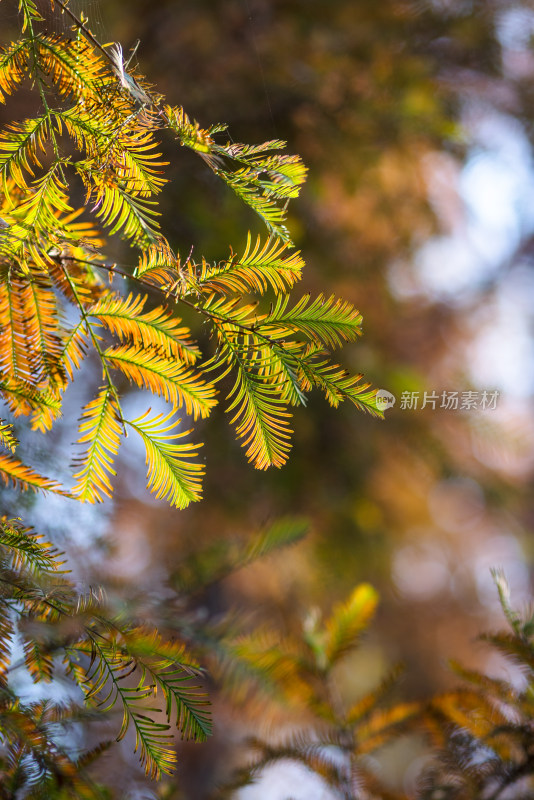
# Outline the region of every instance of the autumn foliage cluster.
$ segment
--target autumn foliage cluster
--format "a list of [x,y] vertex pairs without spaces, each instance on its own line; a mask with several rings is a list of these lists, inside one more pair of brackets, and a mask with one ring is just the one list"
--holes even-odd
[[[286,144],[278,139],[252,145],[234,143],[221,123],[204,130],[181,107],[170,105],[126,60],[119,44],[101,44],[93,34],[90,21],[59,0],[51,0],[46,13],[31,0],[19,0],[20,37],[0,50],[0,100],[6,104],[19,89],[34,93],[34,115],[10,123],[0,132],[0,391],[7,410],[0,424],[0,474],[5,484],[95,504],[112,495],[114,464],[123,437],[139,436],[146,452],[147,488],[157,497],[180,509],[201,498],[204,467],[195,426],[222,402],[249,461],[258,469],[283,466],[291,448],[291,407],[305,405],[311,389],[319,389],[333,408],[345,401],[379,418],[375,391],[357,374],[350,374],[332,353],[360,337],[362,318],[351,302],[329,295],[290,297],[304,266],[286,226],[288,201],[297,196],[307,174],[300,157],[281,152]],[[400,735],[422,733],[441,754],[422,778],[420,797],[505,798],[510,786],[527,798],[531,787],[532,621],[511,611],[503,575],[496,578],[512,632],[488,637],[495,647],[519,660],[530,678],[523,689],[457,668],[466,686],[424,704],[388,699],[400,672],[397,668],[355,704],[340,703],[335,690],[335,669],[356,646],[371,619],[378,599],[372,587],[363,583],[325,619],[311,614],[298,637],[282,637],[274,630],[243,634],[228,620],[215,626],[184,615],[180,634],[169,638],[97,589],[80,590],[55,547],[15,518],[0,521],[0,797],[112,797],[114,792],[99,779],[99,757],[114,744],[97,736],[98,724],[118,710],[123,714],[111,739],[133,734],[132,744],[149,779],[171,775],[177,759],[176,737],[204,741],[212,731],[207,685],[217,675],[223,691],[269,692],[309,719],[303,730],[248,742],[255,754],[248,767],[238,769],[218,792],[227,797],[258,778],[264,767],[286,758],[305,764],[341,798],[405,796],[383,786],[367,758]],[[228,248],[216,262],[179,251],[159,225],[158,198],[167,181],[159,145],[163,136],[192,151],[265,224],[265,237],[249,234],[243,251]],[[99,388],[81,407],[72,486],[66,486],[19,459],[16,429],[45,436],[61,415],[64,392],[90,358],[98,364]],[[204,583],[303,537],[307,523],[290,517],[266,529],[230,563],[222,558],[205,569]],[[20,695],[12,678],[23,668],[38,685],[69,679],[80,690],[74,701],[55,701],[53,692],[36,702]],[[123,408],[129,386],[152,394],[161,410],[130,417]],[[122,238],[130,247],[131,265],[118,264],[106,257],[106,236]],[[52,33],[48,22],[56,14],[68,22],[66,34]],[[69,745],[67,731],[82,731],[83,747]],[[182,316],[201,321],[197,338]],[[186,590],[172,599],[183,609],[187,604]],[[167,783],[165,797],[180,796],[175,784]]]

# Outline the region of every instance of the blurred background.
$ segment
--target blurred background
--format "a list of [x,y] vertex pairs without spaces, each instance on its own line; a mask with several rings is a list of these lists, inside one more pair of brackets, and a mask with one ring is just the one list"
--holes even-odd
[[[135,60],[153,85],[203,126],[225,121],[235,142],[286,139],[289,152],[300,153],[309,169],[308,181],[290,210],[289,228],[307,264],[296,298],[306,291],[336,293],[355,303],[363,315],[364,338],[343,351],[344,364],[396,398],[382,423],[347,407],[334,412],[319,396],[294,415],[294,446],[289,464],[279,471],[257,472],[250,468],[219,408],[203,426],[207,473],[203,503],[180,513],[150,499],[144,488],[143,454],[129,441],[119,462],[116,500],[102,509],[85,509],[63,500],[38,501],[26,514],[43,529],[53,520],[82,579],[130,587],[131,595],[162,598],[161,586],[212,544],[231,548],[282,515],[306,515],[312,532],[299,544],[216,583],[199,597],[195,612],[215,617],[232,607],[251,615],[254,625],[268,620],[286,634],[297,629],[312,606],[327,610],[361,581],[370,581],[381,593],[380,611],[363,647],[340,678],[340,690],[354,696],[370,686],[388,665],[402,660],[407,667],[400,693],[412,700],[455,684],[445,662],[452,656],[471,667],[484,666],[496,675],[507,667],[473,641],[483,628],[500,626],[500,613],[490,568],[504,567],[516,606],[526,602],[531,590],[534,508],[530,496],[534,464],[534,349],[532,333],[534,300],[534,3],[507,0],[287,0],[78,0],[100,42],[121,41],[125,52],[140,38]],[[164,139],[161,150],[172,163],[162,201],[164,231],[180,254],[217,259],[243,247],[247,230],[261,231],[254,217],[195,156]],[[222,700],[215,706],[217,735],[208,746],[185,747],[178,780],[186,796],[205,798],[223,772],[244,728],[262,721],[243,710],[232,713]],[[59,474],[74,436],[77,410],[100,376],[89,366],[68,393],[66,419],[39,457]],[[387,758],[382,769],[392,785],[410,792],[425,754],[422,742],[408,742]],[[267,797],[321,797],[300,778],[296,787],[276,777],[242,794],[243,800]],[[133,257],[112,242],[111,253],[126,264]],[[14,21],[7,12],[4,31]]]

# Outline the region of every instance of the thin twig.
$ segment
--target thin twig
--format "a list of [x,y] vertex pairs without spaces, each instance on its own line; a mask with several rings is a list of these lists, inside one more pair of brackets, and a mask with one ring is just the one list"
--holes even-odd
[[73,293],[81,316],[83,320],[94,347],[100,359],[103,373],[108,385],[108,389],[116,401],[119,420],[122,426],[125,438],[128,437],[125,420],[122,411],[119,394],[111,376],[104,352],[103,352],[84,307],[83,303],[79,297],[75,286],[65,266],[61,262],[62,259],[57,258]]
[[267,335],[262,333],[256,329],[254,325],[247,325],[228,318],[226,315],[207,309],[188,300],[179,294],[166,292],[164,288],[147,282],[140,278],[124,271],[118,268],[116,264],[105,264],[77,258],[69,256],[61,256],[61,261],[70,261],[85,264],[106,270],[110,275],[117,274],[124,278],[135,281],[147,289],[157,292],[167,298],[171,296],[176,303],[182,303],[195,310],[212,320],[216,318],[224,322],[228,322],[238,328],[248,333],[252,333],[262,339],[275,348],[279,347],[284,350],[283,343],[275,341]]

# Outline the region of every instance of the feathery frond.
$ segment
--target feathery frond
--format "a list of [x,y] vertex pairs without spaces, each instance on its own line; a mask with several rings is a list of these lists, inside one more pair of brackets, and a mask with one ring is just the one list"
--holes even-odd
[[13,455],[0,453],[0,477],[7,486],[11,483],[22,491],[35,491],[52,492],[65,495],[65,491],[61,489],[61,484],[56,481],[40,475],[37,471],[30,467],[25,465]]
[[18,444],[18,441],[13,432],[13,428],[11,424],[4,421],[0,419],[0,445],[10,450],[13,454]]
[[31,631],[29,637],[24,640],[23,644],[24,662],[35,684],[43,681],[48,684],[52,681],[54,665],[53,662],[53,654],[47,646],[35,636],[34,632]]
[[118,295],[108,294],[88,310],[87,314],[98,319],[122,341],[133,342],[152,352],[160,353],[166,358],[176,359],[186,364],[193,364],[200,354],[197,346],[192,342],[189,329],[180,325],[181,320],[174,316],[161,306],[142,313],[147,300],[146,296],[130,296],[123,298]]
[[22,32],[24,32],[28,29],[33,32],[33,22],[39,22],[43,19],[38,10],[34,0],[19,0],[19,10],[22,15]]
[[257,145],[231,143],[220,145],[215,143],[214,135],[225,130],[226,126],[217,125],[208,130],[201,129],[197,123],[192,123],[183,109],[165,106],[164,111],[170,128],[176,133],[182,144],[197,152],[217,175],[248,205],[260,216],[271,234],[285,242],[290,242],[291,238],[285,224],[288,199],[299,196],[300,186],[304,183],[307,171],[299,156],[276,155],[266,155],[267,152],[285,147],[286,143],[280,140],[273,140]]
[[0,134],[0,173],[4,186],[4,191],[8,192],[7,180],[9,176],[17,186],[25,191],[29,188],[22,171],[23,168],[30,176],[35,177],[35,167],[42,168],[42,164],[39,158],[46,154],[46,145],[49,139],[49,115],[45,114],[33,119],[27,119],[21,122],[14,122],[6,126]]
[[387,709],[375,708],[366,721],[357,727],[358,745],[358,753],[362,755],[374,752],[391,740],[393,734],[397,734],[399,730],[406,731],[412,727],[415,720],[421,717],[421,704],[417,702],[398,703]]
[[212,544],[182,559],[173,573],[172,584],[184,592],[192,592],[200,588],[204,589],[211,584],[222,580],[229,575],[245,567],[258,559],[263,558],[278,550],[295,544],[305,537],[309,529],[309,522],[306,518],[296,517],[285,517],[277,520],[271,525],[260,531],[249,541],[244,542],[240,539],[219,538]]
[[188,414],[192,414],[195,419],[208,416],[211,410],[216,403],[214,387],[203,380],[199,373],[187,365],[151,349],[145,349],[136,345],[110,346],[103,355],[111,366],[122,371],[128,379],[141,388],[147,388],[154,394],[162,396],[176,408],[183,406]]
[[[15,626],[11,610],[6,603],[0,601],[0,698],[2,692],[7,686],[7,670],[9,669],[11,657],[11,650],[15,633]],[[2,731],[0,725],[0,735]]]
[[70,379],[73,380],[74,370],[80,369],[83,360],[87,354],[88,346],[88,337],[87,326],[83,320],[68,332],[63,344],[63,361],[64,367]]
[[291,516],[279,518],[250,541],[238,562],[244,566],[257,559],[262,558],[277,550],[297,543],[309,533],[310,523],[307,518]]
[[175,726],[184,740],[205,741],[212,731],[212,726],[208,700],[205,693],[201,687],[190,682],[201,678],[204,672],[197,663],[188,655],[185,647],[177,642],[165,641],[156,631],[136,628],[127,632],[126,639],[129,652],[135,657],[143,672],[142,681],[148,674],[160,689],[165,700],[165,713],[169,723],[175,716]]
[[[43,176],[34,180],[30,185],[30,191],[25,198],[13,209],[11,213],[24,221],[24,227],[32,229],[36,233],[46,236],[49,231],[57,227],[59,215],[69,214],[73,211],[68,202],[67,186],[63,178],[61,162],[56,161]],[[38,264],[46,264],[46,259],[33,242],[29,242],[28,247],[32,256]]]
[[48,431],[54,422],[61,414],[61,399],[57,390],[40,391],[24,380],[12,378],[7,378],[0,382],[0,391],[4,400],[16,418],[22,415],[31,416],[31,424],[32,430]]
[[[47,431],[61,412],[62,393],[91,349],[100,361],[106,386],[97,404],[84,406],[81,442],[88,445],[75,488],[78,497],[96,502],[111,493],[112,460],[118,446],[119,392],[111,372],[118,369],[129,381],[158,395],[195,418],[207,417],[216,403],[214,386],[202,377],[201,352],[188,330],[167,306],[167,301],[185,304],[210,325],[218,348],[204,368],[217,370],[216,382],[232,372],[234,382],[228,397],[232,420],[249,458],[258,468],[283,465],[290,449],[289,406],[306,403],[306,390],[319,385],[333,405],[345,398],[378,415],[372,392],[356,378],[348,378],[320,349],[355,340],[360,333],[361,317],[351,304],[331,297],[304,298],[290,307],[288,292],[301,277],[303,262],[299,253],[289,250],[290,237],[285,225],[288,200],[297,196],[307,173],[299,157],[280,153],[286,142],[274,140],[252,145],[219,141],[227,126],[218,124],[203,130],[181,107],[172,107],[124,62],[120,45],[101,47],[83,19],[58,0],[57,4],[78,30],[74,38],[47,32],[33,0],[19,0],[26,36],[0,52],[0,96],[4,100],[28,74],[34,79],[40,100],[40,114],[7,125],[0,134],[0,357],[2,396],[15,415],[30,414],[33,429]],[[166,128],[197,154],[265,221],[269,239],[248,237],[244,252],[213,263],[176,256],[159,228],[157,197],[166,181],[158,139]],[[100,274],[129,276],[129,272],[107,263],[100,254],[103,242],[95,222],[79,220],[83,210],[71,208],[69,177],[75,170],[86,189],[85,214],[141,251],[132,280],[159,295],[159,305],[136,291],[125,297],[105,286]],[[157,463],[177,466],[175,452],[156,438],[149,447],[149,486],[181,506],[187,495],[168,490],[174,478],[156,479]],[[255,305],[239,305],[238,293],[262,295],[271,289],[278,297],[267,314]],[[117,345],[103,345],[102,327],[119,340]],[[188,476],[181,491],[188,485],[193,500],[200,496]],[[65,133],[76,148],[65,148]]]
[[37,44],[41,70],[62,98],[70,99],[76,103],[82,102],[87,105],[101,101],[102,97],[109,88],[110,76],[106,66],[95,52],[92,45],[80,37],[68,41],[62,35],[40,35]]
[[345,717],[347,724],[351,726],[359,725],[367,720],[381,702],[387,697],[398,682],[404,670],[402,665],[398,665],[390,670],[375,688],[365,694],[354,703],[350,707],[347,711]]
[[175,412],[165,415],[161,414],[149,419],[150,410],[140,417],[127,422],[142,437],[146,450],[146,459],[148,470],[148,487],[158,499],[165,499],[172,505],[179,508],[185,508],[191,502],[201,500],[201,480],[204,473],[204,466],[197,461],[199,445],[188,443],[175,444],[175,440],[188,435],[191,431],[174,432],[180,420],[168,424]]
[[[173,771],[176,759],[171,727],[171,716],[176,713],[176,725],[184,738],[204,739],[211,731],[206,697],[197,685],[191,683],[200,673],[199,669],[187,656],[183,647],[162,641],[161,637],[153,631],[137,628],[122,630],[115,625],[98,634],[91,633],[86,640],[69,649],[67,657],[69,668],[75,674],[82,676],[77,662],[81,654],[88,654],[92,660],[82,682],[87,701],[105,710],[113,708],[118,701],[123,707],[123,721],[117,739],[122,740],[131,724],[134,729],[136,738],[135,751],[139,751],[140,761],[152,779]],[[165,700],[165,722],[160,722],[153,715],[159,714],[161,710],[148,704],[156,695],[159,688]]]
[[326,636],[325,646],[328,663],[333,665],[337,661],[357,644],[360,633],[367,628],[375,610],[378,600],[378,595],[375,589],[368,584],[360,584],[354,590],[347,601],[335,607],[330,618],[326,622],[325,626]]
[[320,345],[311,344],[305,350],[299,360],[298,365],[304,391],[309,390],[314,386],[322,390],[330,405],[338,407],[339,403],[345,400],[349,400],[359,409],[377,417],[383,418],[383,411],[377,408],[376,401],[376,389],[370,389],[370,383],[361,383],[362,375],[351,375],[339,365],[332,362]]
[[19,41],[13,42],[6,48],[0,47],[0,102],[5,103],[8,95],[12,94],[23,80],[25,76],[29,59],[29,41],[26,39],[20,39]]
[[339,347],[343,342],[356,340],[361,334],[362,317],[350,302],[340,300],[336,300],[334,296],[327,298],[321,295],[311,302],[309,295],[305,295],[292,309],[288,309],[290,299],[288,295],[280,295],[271,311],[259,320],[256,330],[272,338],[284,338],[292,334],[303,334],[316,343],[322,342],[325,346],[333,348]]
[[229,259],[221,261],[214,265],[203,262],[201,274],[197,279],[198,287],[211,292],[232,293],[256,292],[263,294],[271,287],[278,294],[288,291],[300,278],[304,264],[299,252],[287,253],[287,244],[276,239],[269,239],[262,245],[259,235],[254,246],[249,232],[245,250],[241,258],[232,253]]
[[128,183],[113,174],[104,172],[92,174],[91,179],[95,187],[92,199],[94,203],[92,210],[109,230],[110,234],[120,233],[121,237],[130,240],[139,247],[147,247],[157,244],[160,238],[159,225],[156,219],[159,214],[156,210],[156,202],[140,197],[138,191],[133,195],[128,192]]
[[236,434],[242,439],[248,459],[259,469],[265,469],[271,466],[281,467],[285,462],[291,446],[290,439],[291,430],[288,421],[291,415],[284,406],[276,387],[264,378],[264,372],[268,370],[270,365],[270,355],[263,342],[252,334],[243,334],[227,325],[219,324],[217,330],[221,346],[217,361],[224,361],[236,372],[235,382],[228,396],[230,402],[227,413],[235,412],[230,422],[236,425]]
[[2,552],[2,563],[4,567],[8,566],[13,572],[22,570],[36,575],[51,574],[59,572],[63,566],[64,562],[60,560],[62,554],[51,543],[46,541],[42,535],[34,532],[32,528],[24,527],[19,519],[8,520],[0,519],[0,548]]
[[159,192],[166,182],[159,167],[165,166],[165,162],[158,161],[160,154],[152,151],[158,147],[151,131],[139,129],[128,123],[130,109],[124,109],[124,120],[118,124],[116,107],[90,105],[81,107],[77,106],[57,113],[56,120],[60,129],[63,123],[79,151],[85,152],[86,160],[78,163],[80,174],[88,180],[93,169],[97,169],[100,163],[113,168],[115,174],[127,191],[137,196],[148,197]]
[[87,445],[86,454],[76,460],[82,468],[73,475],[78,480],[72,491],[80,500],[92,503],[103,501],[103,495],[111,496],[112,492],[109,474],[114,475],[113,460],[119,449],[121,432],[119,407],[113,391],[109,386],[105,386],[100,391],[97,397],[85,406],[80,422],[78,443]]
[[145,701],[153,695],[152,687],[139,680],[134,686],[129,685],[128,679],[137,666],[127,649],[119,631],[114,636],[110,633],[105,636],[93,636],[72,648],[67,657],[68,668],[77,675],[76,663],[82,653],[90,656],[91,662],[82,684],[88,702],[99,705],[102,710],[110,710],[118,700],[123,708],[123,719],[117,740],[123,739],[129,727],[133,725],[136,734],[135,751],[139,751],[140,761],[152,778],[159,777],[163,773],[172,773],[176,760],[176,756],[169,733],[169,723],[159,723],[151,717],[149,713],[160,710],[149,706]]
[[48,279],[46,275],[30,274],[13,275],[10,283],[0,287],[0,363],[6,375],[21,380],[42,391],[58,387],[64,388],[66,380],[65,371],[62,360],[62,349],[56,300]]
[[171,292],[173,284],[178,288],[185,284],[186,279],[181,271],[179,259],[174,254],[166,242],[161,242],[156,246],[152,246],[141,253],[138,265],[134,273],[135,277],[144,281],[149,285],[155,286],[164,290],[166,294]]

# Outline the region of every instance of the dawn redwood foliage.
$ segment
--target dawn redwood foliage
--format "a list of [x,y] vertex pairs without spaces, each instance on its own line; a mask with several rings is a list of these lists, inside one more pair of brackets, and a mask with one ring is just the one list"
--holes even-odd
[[[24,491],[54,492],[87,503],[111,497],[115,460],[122,438],[130,432],[141,439],[146,450],[147,486],[159,498],[180,509],[201,498],[203,465],[188,428],[223,402],[249,459],[258,469],[284,465],[290,449],[290,407],[305,404],[308,392],[317,387],[334,407],[345,400],[377,417],[376,390],[332,360],[331,351],[361,335],[361,314],[348,302],[332,296],[289,298],[304,266],[285,225],[288,202],[297,195],[307,173],[299,157],[281,153],[285,143],[277,140],[249,146],[228,141],[224,124],[202,129],[181,107],[171,106],[124,58],[120,45],[98,43],[85,16],[76,16],[66,1],[50,0],[48,13],[68,20],[68,34],[53,33],[33,0],[19,0],[20,37],[0,49],[0,100],[5,103],[19,87],[31,88],[36,98],[33,116],[9,123],[0,134],[0,393],[12,416],[26,417],[32,430],[45,435],[60,415],[64,391],[90,352],[99,364],[102,385],[81,410],[73,487],[66,487],[17,458],[17,439],[9,420],[0,420],[0,477]],[[17,519],[0,518],[0,798],[113,797],[87,769],[111,743],[104,741],[81,753],[70,747],[64,733],[73,725],[86,726],[116,707],[123,712],[116,739],[133,730],[138,757],[151,779],[173,771],[176,760],[175,733],[200,742],[212,732],[203,668],[185,641],[165,639],[154,626],[134,620],[95,589],[83,594],[67,576],[60,552]],[[512,633],[488,637],[492,644],[519,661],[527,677],[524,688],[458,669],[468,686],[425,704],[389,702],[387,696],[399,670],[352,706],[341,704],[334,687],[336,666],[356,647],[375,610],[376,593],[363,584],[323,622],[318,615],[309,616],[299,637],[284,638],[274,629],[237,637],[230,627],[197,631],[190,624],[189,639],[212,643],[224,680],[274,692],[289,707],[307,711],[307,729],[273,741],[253,740],[256,759],[219,792],[222,797],[258,778],[265,766],[288,757],[304,764],[328,784],[335,798],[404,797],[383,787],[365,759],[402,732],[423,730],[443,754],[425,776],[420,792],[425,799],[532,797],[532,676],[534,672],[533,623],[510,610],[504,578],[496,577]],[[166,182],[159,142],[164,136],[193,151],[266,225],[265,237],[248,234],[246,246],[215,261],[180,254],[159,225],[157,199]],[[222,553],[204,563],[205,583],[303,536],[306,525],[297,519],[276,523],[234,558]],[[82,691],[86,702],[26,701],[15,692],[10,676],[25,666],[36,683],[50,683],[58,675],[70,677]],[[125,383],[163,398],[169,411],[129,418],[122,408]],[[131,248],[133,267],[107,259],[105,235],[122,237]],[[205,334],[198,342],[179,316],[181,307],[201,320]],[[83,210],[71,199],[82,187],[86,197]],[[179,413],[192,419],[182,429]]]
[[[129,75],[119,45],[105,49],[97,43],[84,21],[71,14],[74,30],[71,37],[48,34],[32,1],[20,3],[21,38],[3,49],[0,59],[0,90],[3,100],[29,78],[39,98],[39,114],[7,125],[0,136],[1,215],[0,248],[0,361],[2,369],[1,393],[14,415],[28,415],[33,429],[46,432],[61,413],[62,394],[91,349],[102,364],[102,387],[82,410],[73,496],[93,503],[112,493],[113,463],[122,438],[131,429],[146,446],[149,489],[181,509],[201,497],[202,462],[175,415],[181,412],[195,419],[207,417],[219,399],[218,384],[229,375],[230,390],[222,396],[250,461],[260,469],[284,464],[290,448],[290,407],[306,403],[306,393],[317,386],[334,406],[346,399],[377,416],[374,390],[331,360],[330,350],[361,335],[361,316],[351,303],[331,297],[289,299],[288,291],[299,281],[303,263],[284,224],[288,201],[297,196],[307,171],[298,156],[280,154],[281,140],[249,145],[224,142],[225,125],[215,125],[206,131],[190,120],[182,108],[170,106],[138,75]],[[233,252],[215,263],[179,256],[158,225],[157,197],[166,182],[157,140],[165,134],[191,150],[264,220],[268,233],[263,241],[250,235],[243,253]],[[167,400],[170,413],[129,419],[123,413],[116,375]],[[1,475],[22,487],[65,491],[7,453],[0,461]],[[129,272],[105,260],[103,232],[122,236],[138,254],[136,266]],[[194,310],[207,325],[211,348],[204,353],[175,312],[182,306]],[[82,180],[87,214],[71,206],[70,185]],[[112,288],[107,280],[120,273],[130,276],[131,293],[126,296]],[[77,317],[75,324],[66,324],[66,305]],[[70,13],[65,5],[55,2],[56,12]],[[3,427],[6,445],[12,446],[8,428]]]
[[[288,201],[297,195],[307,173],[299,157],[281,154],[281,140],[251,146],[224,142],[225,125],[202,129],[179,107],[170,106],[140,75],[128,72],[119,44],[103,47],[94,37],[84,16],[77,17],[65,3],[50,1],[50,13],[65,15],[72,28],[68,35],[52,34],[33,0],[19,3],[20,37],[0,52],[0,98],[4,103],[21,85],[32,88],[37,98],[37,115],[8,124],[0,134],[0,393],[14,417],[26,416],[33,430],[45,433],[61,414],[63,393],[90,351],[101,362],[101,387],[81,411],[73,488],[68,489],[18,459],[12,425],[1,420],[0,476],[23,490],[43,490],[95,503],[112,494],[113,464],[122,438],[130,431],[141,438],[146,450],[148,489],[180,509],[200,499],[203,464],[177,414],[197,420],[208,416],[219,399],[218,384],[229,375],[229,390],[223,399],[250,461],[260,469],[284,464],[290,448],[290,407],[305,403],[307,392],[318,386],[334,407],[346,399],[379,417],[373,389],[332,361],[329,350],[360,336],[361,316],[350,303],[331,297],[290,299],[288,293],[300,278],[303,263],[284,224]],[[163,642],[158,633],[106,614],[102,597],[81,597],[65,577],[53,548],[17,521],[4,519],[2,526],[2,671],[6,713],[13,703],[24,723],[12,738],[20,758],[40,764],[50,777],[56,751],[49,737],[37,733],[58,711],[47,706],[23,707],[10,694],[7,681],[15,629],[24,640],[24,661],[36,681],[52,680],[59,631],[46,644],[50,626],[72,625],[64,651],[64,667],[101,711],[121,702],[124,713],[119,739],[133,725],[142,764],[153,778],[171,770],[175,755],[169,730],[172,722],[185,738],[203,739],[211,728],[204,695],[195,683],[199,668],[180,645]],[[210,264],[206,259],[181,258],[160,228],[156,200],[165,183],[165,165],[158,151],[158,138],[165,135],[194,151],[266,223],[266,238],[249,236],[244,250]],[[126,418],[117,376],[166,400],[169,412]],[[124,238],[138,258],[132,270],[106,260],[104,232]],[[177,315],[180,305],[195,311],[208,328],[209,352],[204,352]],[[85,192],[85,209],[73,207],[70,188],[81,181]],[[158,690],[165,700],[164,722],[149,701]],[[129,278],[130,294],[114,290],[113,277]],[[13,766],[13,791],[19,771]]]

